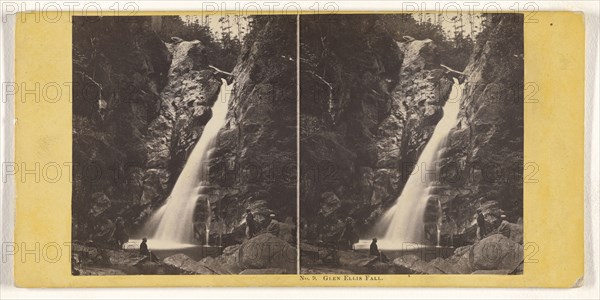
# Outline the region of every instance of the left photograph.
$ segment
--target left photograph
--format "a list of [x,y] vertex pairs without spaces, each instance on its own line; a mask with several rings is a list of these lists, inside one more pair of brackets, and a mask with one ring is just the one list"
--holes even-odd
[[297,152],[296,148],[297,132],[296,62],[297,16],[194,15],[189,16],[99,17],[73,17],[72,50],[72,147],[73,169],[72,205],[72,258],[71,271],[73,275],[206,274],[297,274]]

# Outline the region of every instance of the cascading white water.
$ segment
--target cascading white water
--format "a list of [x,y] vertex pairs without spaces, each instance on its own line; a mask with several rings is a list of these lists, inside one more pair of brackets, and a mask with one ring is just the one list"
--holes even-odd
[[225,79],[223,79],[218,98],[212,107],[212,116],[206,125],[200,138],[194,148],[176,182],[166,203],[153,214],[145,228],[152,232],[151,239],[155,245],[184,244],[192,243],[194,238],[193,216],[195,205],[203,194],[208,178],[208,173],[205,168],[206,160],[210,158],[210,152],[214,148],[219,131],[225,122],[232,84],[228,85]]
[[210,239],[210,235],[211,217],[210,219],[211,213],[211,204],[209,199],[207,197],[206,202],[206,206],[208,219],[205,223],[205,245],[209,245]]
[[441,233],[441,228],[443,221],[443,213],[442,204],[440,200],[438,198],[437,203],[437,216],[436,229],[437,233],[436,238],[436,246],[440,247]]
[[443,146],[450,131],[457,123],[458,115],[463,86],[455,78],[451,93],[443,109],[443,116],[436,126],[432,135],[425,147],[399,198],[394,205],[383,216],[375,228],[376,232],[384,233],[378,243],[380,249],[401,249],[404,243],[422,243],[424,228],[423,219],[429,195],[428,190],[432,180],[431,175],[427,173],[433,169],[438,157],[438,152]]

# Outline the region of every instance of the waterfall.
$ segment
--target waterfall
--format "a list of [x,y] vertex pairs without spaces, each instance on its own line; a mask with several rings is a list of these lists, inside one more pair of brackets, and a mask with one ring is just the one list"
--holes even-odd
[[441,233],[441,228],[443,221],[443,210],[442,205],[440,200],[438,198],[437,203],[437,217],[436,228],[437,232],[436,239],[436,246],[440,247]]
[[450,96],[443,108],[443,116],[436,126],[430,139],[419,158],[399,197],[394,204],[383,216],[375,228],[375,232],[384,233],[379,242],[380,248],[401,249],[404,243],[421,243],[424,235],[424,215],[429,196],[428,189],[433,180],[426,174],[434,168],[439,156],[438,152],[442,148],[451,129],[456,126],[463,87],[455,77]]
[[207,197],[206,202],[207,208],[206,206],[207,212],[207,219],[205,223],[205,228],[206,234],[205,241],[205,245],[209,245],[210,237],[211,216],[211,212],[212,212],[211,208],[211,204],[209,199]]
[[[212,116],[206,125],[200,138],[194,147],[165,204],[155,212],[146,226],[152,234],[151,239],[166,243],[193,243],[194,235],[193,214],[197,202],[202,196],[205,191],[208,179],[208,173],[206,168],[206,161],[210,158],[210,154],[215,145],[217,136],[226,119],[229,98],[232,85],[228,85],[225,79],[222,79],[219,95],[212,107]],[[208,209],[210,212],[210,202],[208,202]],[[207,234],[210,228],[206,227]]]

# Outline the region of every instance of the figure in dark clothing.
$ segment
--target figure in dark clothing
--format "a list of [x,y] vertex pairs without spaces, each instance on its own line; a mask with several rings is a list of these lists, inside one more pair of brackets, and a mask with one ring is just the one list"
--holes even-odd
[[377,241],[378,241],[377,238],[373,238],[372,242],[370,245],[370,255],[379,257],[380,261],[383,262],[387,262],[388,260],[388,258],[382,253],[378,250]]
[[485,237],[487,233],[486,226],[485,216],[480,208],[478,208],[477,211],[477,223],[478,227],[479,239],[481,239]]
[[140,255],[146,256],[150,256],[150,253],[147,244],[147,238],[143,238],[139,248],[140,252]]
[[158,262],[158,258],[150,251],[147,245],[147,238],[143,238],[139,248],[140,252],[140,255],[145,256],[150,258],[150,261],[154,262]]
[[379,252],[377,244],[377,238],[373,238],[372,242],[370,246],[370,255],[373,256],[379,256]]
[[248,238],[249,239],[250,239],[254,236],[256,227],[255,226],[255,222],[254,217],[250,209],[247,209],[246,212],[246,234]]

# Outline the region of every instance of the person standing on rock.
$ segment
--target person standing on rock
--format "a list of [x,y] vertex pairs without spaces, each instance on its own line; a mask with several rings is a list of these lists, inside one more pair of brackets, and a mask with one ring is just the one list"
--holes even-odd
[[254,236],[255,232],[255,222],[254,217],[250,209],[246,209],[246,234],[248,239],[250,239]]
[[279,222],[275,219],[275,214],[270,214],[270,222],[267,228],[267,233],[269,233],[277,237],[279,236],[280,228]]
[[487,234],[486,227],[485,215],[483,213],[481,208],[478,208],[477,211],[477,217],[478,233],[478,237],[479,239],[483,239],[486,235]]
[[511,229],[510,227],[510,223],[506,220],[507,216],[503,214],[500,218],[501,218],[501,223],[498,228],[497,231],[501,234],[508,238],[510,238]]

